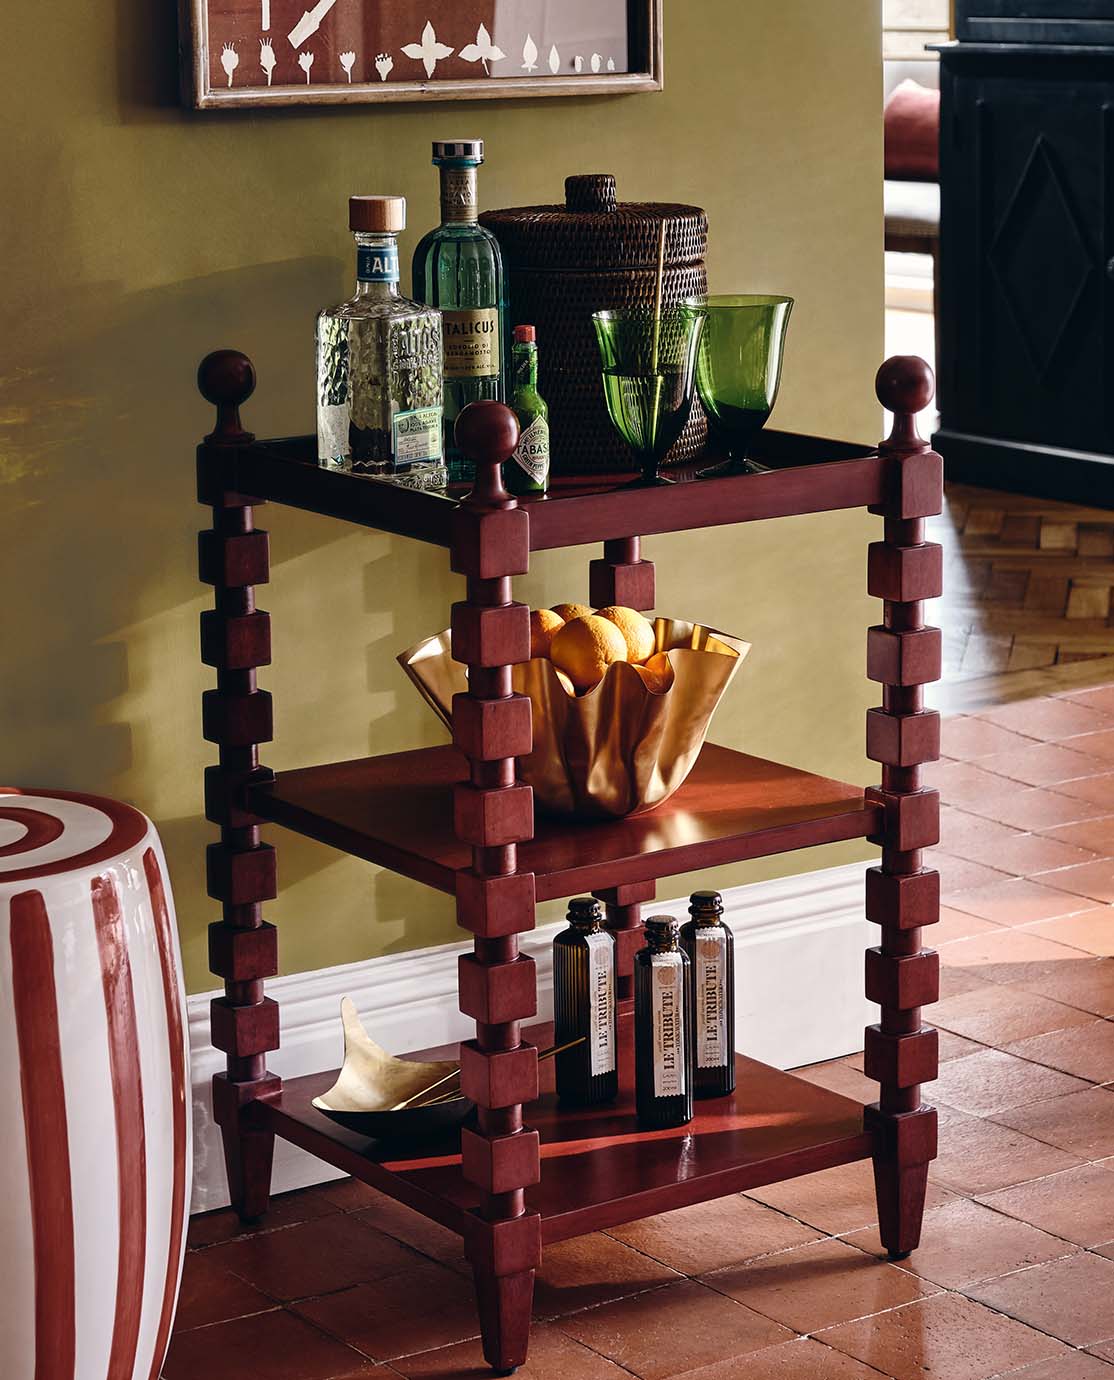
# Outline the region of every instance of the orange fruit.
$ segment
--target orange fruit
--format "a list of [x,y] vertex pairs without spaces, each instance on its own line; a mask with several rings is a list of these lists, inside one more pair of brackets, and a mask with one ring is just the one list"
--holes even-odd
[[556,667],[567,675],[578,691],[589,689],[602,679],[611,664],[626,660],[627,654],[626,642],[616,626],[608,620],[589,615],[568,621],[554,636],[551,647],[551,660]]
[[640,664],[645,662],[654,654],[656,643],[654,628],[650,621],[636,610],[622,606],[610,606],[598,610],[597,616],[604,618],[613,623],[622,634],[627,646],[627,658],[631,663]]
[[558,614],[548,609],[532,610],[530,616],[531,658],[548,658],[553,637],[566,621]]
[[593,615],[593,609],[586,605],[574,603],[563,603],[552,607],[551,611],[566,622],[579,618],[587,617]]
[[652,656],[644,665],[634,666],[636,670],[649,690],[660,694],[670,689],[675,679],[675,674],[665,652],[660,652]]

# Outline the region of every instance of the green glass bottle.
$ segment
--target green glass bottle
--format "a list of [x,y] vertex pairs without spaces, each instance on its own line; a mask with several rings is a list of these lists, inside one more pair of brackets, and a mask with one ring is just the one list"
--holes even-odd
[[538,361],[535,328],[531,325],[519,325],[514,328],[512,358],[512,406],[520,424],[520,439],[514,454],[504,467],[504,481],[508,490],[516,495],[544,494],[548,486],[550,451],[548,406],[537,392]]
[[688,973],[689,959],[680,945],[679,922],[669,915],[649,916],[644,923],[647,946],[634,955],[635,1071],[636,1111],[639,1125],[650,1130],[686,1125],[693,1117],[693,1025]]
[[689,920],[681,926],[681,941],[689,960],[690,995],[694,1019],[694,1093],[697,1098],[725,1096],[735,1090],[734,1032],[734,979],[733,936],[722,918],[724,908],[721,894],[715,891],[699,891],[690,896]]
[[587,1106],[613,1101],[618,1093],[615,939],[605,927],[602,903],[590,896],[571,899],[567,915],[568,927],[554,939],[554,1043],[559,1047],[577,1039],[581,1042],[555,1056],[556,1093],[564,1104]]
[[484,160],[483,140],[434,141],[433,162],[441,176],[441,224],[421,239],[413,258],[413,295],[417,301],[442,310],[444,351],[444,437],[450,483],[471,481],[474,467],[462,457],[455,444],[454,430],[457,417],[466,405],[479,400],[504,400],[504,359],[503,336],[504,276],[499,245],[491,233],[478,224],[477,170]]

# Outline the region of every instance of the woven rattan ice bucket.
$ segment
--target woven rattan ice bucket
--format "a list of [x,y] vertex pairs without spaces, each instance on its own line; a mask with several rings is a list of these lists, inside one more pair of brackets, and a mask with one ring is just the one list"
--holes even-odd
[[[610,423],[603,394],[599,357],[591,317],[598,310],[654,305],[660,230],[666,226],[663,304],[668,307],[706,291],[707,216],[700,207],[654,203],[617,203],[614,176],[595,174],[566,178],[566,204],[492,210],[480,218],[499,240],[507,273],[509,324],[532,324],[537,328],[539,348],[539,390],[549,405],[553,471],[559,473],[632,470],[632,453]],[[664,463],[675,466],[691,460],[705,447],[708,421],[697,400],[688,425]]]

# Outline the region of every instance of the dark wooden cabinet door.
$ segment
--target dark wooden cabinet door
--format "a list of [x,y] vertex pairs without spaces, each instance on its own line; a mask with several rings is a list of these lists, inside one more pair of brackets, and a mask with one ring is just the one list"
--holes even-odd
[[943,78],[942,169],[942,417],[945,430],[1073,450],[1114,452],[1111,350],[1114,243],[1111,196],[1114,191],[1114,57],[993,52],[945,54]]

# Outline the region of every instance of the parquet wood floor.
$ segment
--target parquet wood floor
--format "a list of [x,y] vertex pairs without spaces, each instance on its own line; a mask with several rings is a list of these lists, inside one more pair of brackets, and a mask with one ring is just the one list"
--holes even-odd
[[1109,682],[1114,676],[1114,513],[965,486],[949,484],[944,514],[929,523],[931,538],[943,544],[945,555],[945,596],[930,613],[944,630],[944,708],[955,709]]

